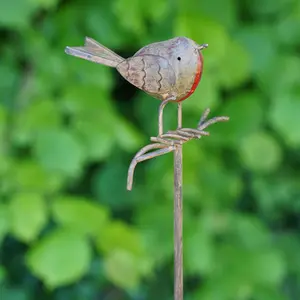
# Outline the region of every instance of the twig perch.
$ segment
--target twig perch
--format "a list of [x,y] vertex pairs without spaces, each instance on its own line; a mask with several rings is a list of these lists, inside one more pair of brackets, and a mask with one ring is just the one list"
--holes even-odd
[[[181,103],[178,104],[178,129],[174,131],[169,131],[163,135],[163,109],[170,100],[166,100],[161,103],[159,111],[159,119],[158,123],[159,127],[159,136],[150,138],[152,143],[142,148],[135,156],[131,162],[128,172],[127,185],[128,190],[132,190],[133,178],[136,165],[140,162],[160,156],[170,152],[174,151],[174,300],[183,300],[183,267],[182,234],[182,225],[183,221],[182,214],[182,145],[187,142],[193,139],[199,139],[203,136],[208,136],[210,133],[204,130],[214,123],[228,121],[230,117],[221,116],[207,120],[210,110],[211,109],[206,109],[202,115],[196,129],[186,128],[182,128],[182,121],[181,114],[182,110]],[[152,150],[156,151],[148,152]]]
[[[218,122],[224,122],[229,120],[229,117],[224,116],[211,118],[213,119],[206,120],[211,109],[206,109],[201,117],[196,129],[186,128],[179,128],[174,131],[170,131],[157,137],[151,137],[150,139],[153,143],[146,146],[141,149],[134,157],[129,167],[127,181],[127,189],[130,190],[132,189],[133,179],[135,168],[138,163],[143,161],[157,157],[170,152],[175,151],[177,145],[181,145],[193,139],[199,139],[203,136],[208,136],[209,132],[203,130],[210,126]],[[149,150],[160,149],[155,151],[147,153]]]

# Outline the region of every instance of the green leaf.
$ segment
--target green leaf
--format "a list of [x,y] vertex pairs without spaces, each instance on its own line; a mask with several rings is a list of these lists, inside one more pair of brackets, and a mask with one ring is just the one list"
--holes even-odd
[[154,261],[160,264],[169,259],[171,259],[173,252],[173,238],[172,234],[173,230],[173,207],[171,202],[164,202],[161,196],[152,200],[155,201],[156,199],[160,200],[156,203],[151,203],[138,210],[135,217],[138,229],[142,236],[143,241],[147,250],[147,253],[152,257]]
[[3,283],[4,281],[6,276],[6,272],[5,268],[1,265],[0,266],[0,284],[2,289]]
[[[298,56],[292,55],[287,56],[280,53],[274,57],[264,69],[259,72],[257,77],[259,86],[263,89],[263,91],[269,95],[274,102],[283,101],[282,98],[291,96],[291,90],[298,86],[298,71],[300,67],[300,59]],[[295,96],[299,98],[298,94]]]
[[144,142],[144,138],[140,132],[134,126],[124,119],[120,117],[114,127],[115,131],[115,134],[117,141],[121,148],[129,152],[130,151],[135,150]]
[[86,238],[80,234],[69,230],[62,229],[58,229],[42,239],[32,247],[27,255],[27,264],[31,271],[47,285],[51,289],[78,281],[88,271],[91,259],[92,252],[91,251],[90,246]]
[[127,192],[126,187],[127,175],[128,169],[128,165],[116,158],[111,161],[111,163],[107,163],[104,167],[97,169],[92,179],[92,190],[96,198],[102,203],[107,205],[113,208],[119,208],[128,206],[133,200],[132,195]]
[[[206,155],[198,166],[195,166],[198,170],[196,174],[198,187],[197,194],[193,196],[193,204],[197,207],[215,208],[216,207],[230,207],[235,204],[238,199],[243,187],[243,183],[239,174],[234,171],[232,171],[225,167],[220,159],[217,159],[215,155],[211,157],[207,151]],[[211,187],[215,187],[212,189]]]
[[105,272],[108,279],[116,285],[122,288],[128,289],[132,289],[137,288],[141,278],[139,267],[140,263],[132,253],[122,250],[115,250],[110,253],[105,259],[104,264]]
[[87,199],[77,197],[67,196],[61,196],[53,202],[52,207],[53,216],[56,222],[68,227],[74,230],[87,234],[91,234],[96,236],[101,231],[105,230],[108,219],[108,213],[106,209],[100,205],[92,202]]
[[16,118],[17,124],[17,129],[14,133],[14,139],[17,144],[25,144],[31,142],[34,136],[44,130],[58,128],[61,123],[61,117],[57,105],[53,101],[47,100],[43,101],[39,99],[40,100],[33,103],[24,109],[21,110],[17,119]]
[[34,5],[31,4],[30,1],[18,0],[14,0],[10,1],[1,1],[0,6],[0,26],[3,27],[13,28],[17,28],[21,29],[23,27],[28,25],[31,16],[34,10]]
[[216,141],[225,145],[231,147],[235,149],[241,142],[244,136],[248,135],[258,130],[262,126],[263,120],[263,100],[262,96],[258,93],[249,92],[247,93],[242,93],[237,96],[230,99],[224,104],[219,114],[230,117],[230,121],[220,125],[221,126],[210,127],[209,130]]
[[34,149],[36,158],[43,167],[49,171],[54,171],[63,175],[76,176],[79,172],[83,164],[84,160],[84,154],[82,146],[79,140],[73,135],[67,131],[63,130],[45,130],[41,132],[38,135],[35,142]]
[[97,246],[99,251],[103,252],[107,254],[115,250],[124,250],[136,256],[141,256],[144,252],[144,246],[139,232],[133,227],[131,227],[126,224],[122,222],[114,222],[107,226],[106,231],[99,232],[97,240]]
[[187,269],[188,274],[208,274],[211,272],[214,265],[214,248],[213,237],[212,233],[208,230],[206,225],[203,221],[203,215],[201,215],[199,219],[195,222],[193,222],[193,230],[188,232],[187,231],[187,236],[184,242],[184,251],[185,265]]
[[245,137],[239,149],[239,151],[242,161],[246,167],[254,171],[263,172],[272,172],[278,167],[281,162],[282,156],[282,151],[279,145],[275,139],[267,133],[262,132],[258,132]]
[[252,265],[253,270],[255,278],[255,281],[261,284],[265,284],[266,286],[271,285],[276,286],[281,283],[284,277],[286,271],[285,268],[285,263],[282,256],[276,251],[270,251],[268,252],[263,252],[257,253]]
[[9,231],[10,227],[10,218],[9,211],[7,205],[0,203],[0,246],[2,242],[2,241],[6,235]]
[[298,5],[299,8],[293,11],[292,13],[285,17],[280,19],[276,27],[278,35],[278,39],[285,45],[292,46],[297,46],[297,42],[300,38],[300,17],[299,19],[300,6]]
[[274,14],[274,15],[278,16],[279,13],[282,13],[288,9],[289,10],[291,9],[294,1],[292,0],[279,0],[275,1],[269,0],[250,0],[248,6],[251,11],[259,16],[264,15],[270,15]]
[[141,36],[145,33],[146,27],[145,21],[143,17],[144,13],[143,10],[143,6],[141,1],[137,0],[127,1],[129,0],[117,0],[113,2],[113,11],[118,18],[119,21],[121,26],[135,34],[139,36]]
[[104,124],[100,124],[96,128],[94,122],[86,122],[81,120],[77,120],[75,127],[76,132],[83,142],[83,147],[84,145],[86,155],[93,161],[97,161],[107,159],[111,153],[115,144],[115,136],[107,128]]
[[[274,32],[274,25],[269,26],[260,24],[251,24],[251,26],[242,26],[237,29],[238,32],[236,38],[244,47],[247,51],[250,56],[250,60],[249,64],[254,72],[258,73],[268,71],[271,67],[275,67],[273,63],[277,64],[275,59],[274,59],[277,53],[277,36]],[[278,67],[276,67],[276,74],[278,74]],[[258,79],[258,84],[260,84],[259,77]],[[274,84],[272,87],[274,88]],[[230,50],[230,44],[229,47]],[[232,55],[229,56],[232,57]]]
[[298,113],[300,109],[300,93],[295,93],[288,92],[279,95],[278,94],[271,106],[269,112],[269,119],[272,125],[281,135],[289,146],[294,148],[300,146],[300,134],[299,136],[300,119]]
[[4,286],[1,285],[1,298],[5,300],[30,300],[30,296],[29,295],[28,290],[19,288],[12,288]]
[[277,220],[282,218],[282,211],[298,212],[300,207],[299,205],[299,201],[295,201],[296,199],[300,199],[299,178],[293,174],[286,174],[284,173],[279,176],[271,175],[268,179],[264,176],[254,178],[252,184],[252,190],[256,199],[258,207],[264,215],[268,220]]
[[54,7],[58,4],[59,1],[57,0],[32,0],[28,1],[36,5],[37,7],[42,8],[48,9]]
[[10,219],[11,225],[10,229],[13,235],[22,241],[28,243],[33,241],[36,239],[40,232],[46,224],[48,219],[47,213],[47,209],[46,204],[44,198],[40,194],[34,193],[20,193],[13,196],[10,201],[9,205]]
[[52,173],[48,172],[33,160],[22,160],[20,161],[16,161],[12,166],[10,175],[9,180],[13,185],[15,189],[29,192],[34,190],[36,192],[47,192],[51,193],[57,191],[62,187],[63,183],[62,177]]
[[228,89],[236,87],[240,85],[250,78],[251,72],[251,64],[250,57],[246,48],[236,41],[231,41],[228,45],[228,50],[230,53],[230,55],[226,55],[222,61],[221,66],[217,75],[219,78],[221,85]]
[[[89,31],[94,38],[100,41],[104,45],[109,48],[113,49],[117,47],[119,48],[126,43],[126,39],[127,37],[126,32],[122,26],[121,27],[118,21],[118,17],[114,15],[112,9],[101,10],[103,9],[95,9],[95,6],[90,6],[85,10],[86,14],[86,25]],[[98,7],[101,8],[101,3]]]

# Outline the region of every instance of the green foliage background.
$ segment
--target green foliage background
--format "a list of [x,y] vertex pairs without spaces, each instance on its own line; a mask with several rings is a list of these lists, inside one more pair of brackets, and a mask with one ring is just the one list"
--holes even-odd
[[[200,43],[209,43],[209,48],[204,52],[205,66],[203,79],[194,95],[184,103],[184,125],[194,127],[204,109],[210,106],[213,115],[229,115],[232,121],[211,127],[211,135],[184,146],[184,236],[185,300],[281,300],[300,299],[300,249],[299,226],[300,198],[300,0],[192,0],[164,1],[116,0],[106,1],[12,0],[0,2],[0,135],[0,245],[1,253],[0,276],[0,298],[4,300],[162,299],[172,299],[173,281],[173,251],[172,154],[138,165],[133,192],[126,192],[127,168],[135,152],[157,133],[157,110],[159,102],[132,87],[119,76],[115,70],[65,55],[64,46],[82,45],[85,36],[90,36],[124,56],[129,56],[146,44],[184,34]],[[166,109],[166,128],[175,128],[176,106],[169,105]]]

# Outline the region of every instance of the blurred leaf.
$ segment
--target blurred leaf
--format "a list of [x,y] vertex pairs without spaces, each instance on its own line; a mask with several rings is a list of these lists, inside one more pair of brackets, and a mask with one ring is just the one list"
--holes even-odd
[[[7,205],[0,203],[0,246],[1,246],[2,241],[6,235],[9,231],[10,227],[10,221],[9,216],[10,218],[9,211]],[[0,281],[1,283],[1,279]]]
[[54,201],[52,205],[52,209],[54,220],[64,226],[68,227],[79,232],[84,233],[95,235],[99,234],[99,233],[107,223],[108,215],[107,210],[98,204],[94,203],[83,198],[67,196],[61,196]]
[[136,216],[136,222],[138,227],[140,231],[148,253],[153,259],[153,260],[159,264],[161,264],[165,261],[171,258],[173,251],[173,237],[171,233],[173,232],[173,218],[172,203],[168,204],[162,202],[163,198],[162,197],[158,197],[159,202],[151,204],[146,206],[142,209],[137,211]]
[[131,124],[124,119],[120,118],[119,118],[117,123],[115,125],[115,133],[117,141],[121,148],[127,151],[131,151],[136,149],[137,148],[143,143],[144,139],[141,133]]
[[240,85],[250,78],[251,72],[250,74],[251,68],[250,57],[248,53],[247,48],[243,47],[242,45],[235,41],[231,41],[228,47],[229,52],[230,50],[230,55],[226,55],[222,61],[222,64],[219,70],[218,74],[221,85],[227,88],[231,88],[236,87]]
[[31,248],[27,256],[27,264],[31,271],[47,285],[50,289],[60,286],[72,283],[80,279],[87,271],[89,267],[92,253],[89,245],[86,239],[80,234],[68,230],[58,229],[42,239]]
[[218,22],[224,26],[230,28],[236,25],[236,19],[237,7],[233,0],[226,1],[218,0],[206,1],[202,1],[192,0],[188,1],[180,0],[179,5],[180,12],[193,12],[197,11],[199,18],[205,17],[209,17],[214,20]]
[[278,37],[283,44],[288,45],[296,46],[298,43],[300,36],[300,19],[299,17],[300,7],[298,4],[298,9],[294,10],[287,16],[285,18],[281,18],[276,26]]
[[300,67],[300,61],[299,57],[295,56],[285,56],[281,54],[276,56],[272,59],[267,67],[258,74],[259,84],[262,88],[271,98],[274,102],[278,101],[280,96],[282,102],[282,98],[289,96],[293,88],[298,87],[299,89],[298,71]]
[[143,12],[142,10],[143,6],[141,1],[137,0],[130,1],[126,0],[116,0],[113,4],[113,10],[121,25],[122,26],[133,33],[138,35],[139,36],[143,35],[145,32],[145,22],[143,16]]
[[300,203],[298,199],[300,199],[300,190],[297,176],[288,176],[285,174],[281,174],[283,175],[276,177],[271,175],[269,178],[265,178],[265,176],[259,177],[254,178],[252,185],[252,190],[256,198],[256,201],[260,210],[265,216],[267,218],[271,220],[278,219],[282,218],[282,211],[290,212],[295,211],[293,212],[299,211],[300,207]]
[[1,288],[2,288],[4,280],[5,280],[6,275],[6,271],[2,265],[0,265],[0,282]]
[[26,0],[30,3],[31,3],[35,4],[37,7],[46,8],[50,8],[54,7],[58,4],[59,0]]
[[108,205],[112,208],[120,208],[128,206],[131,203],[133,203],[134,199],[130,193],[126,189],[128,166],[125,162],[120,160],[116,158],[106,165],[96,171],[92,179],[92,190],[95,196],[99,201],[101,203]]
[[288,268],[292,275],[296,275],[299,276],[300,264],[300,258],[298,254],[298,252],[300,248],[300,243],[299,239],[296,235],[292,233],[287,232],[282,234],[278,237],[279,239],[279,246],[283,253],[285,261],[286,261]]
[[[16,92],[15,87],[19,80],[20,73],[15,64],[10,61],[8,57],[3,55],[1,58],[0,71],[0,77],[1,79],[0,84],[1,100],[0,98],[1,104],[6,106],[5,108],[12,108],[14,102],[12,102],[12,97],[16,97]],[[7,113],[8,112],[4,110],[4,107],[1,106],[0,110],[1,112],[1,120]],[[1,9],[2,4],[7,5],[2,2],[0,5],[0,25],[2,20],[1,15],[4,12]],[[12,4],[7,4],[10,5]]]
[[108,130],[103,126],[95,128],[95,124],[91,122],[90,123],[78,121],[76,124],[76,131],[83,142],[83,146],[85,147],[85,152],[90,159],[96,161],[103,160],[110,156],[114,146],[115,142],[115,136]]
[[132,253],[127,252],[123,250],[113,250],[106,258],[104,262],[104,266],[106,275],[112,282],[118,286],[126,289],[130,289],[137,288],[140,280],[139,262]]
[[32,193],[20,193],[15,195],[11,198],[9,208],[11,225],[10,229],[13,235],[19,239],[24,242],[31,242],[35,240],[45,225],[48,219],[47,213],[47,209],[45,201],[40,194]]
[[252,265],[253,269],[258,268],[255,270],[256,282],[263,283],[267,285],[276,285],[282,282],[285,274],[285,263],[281,255],[275,251],[270,252],[257,254],[254,265]]
[[245,137],[241,144],[239,148],[240,155],[243,162],[245,166],[251,170],[259,172],[271,172],[279,166],[281,162],[282,158],[282,151],[279,145],[275,139],[267,133],[263,132],[257,132]]
[[196,175],[198,179],[197,183],[201,192],[196,195],[196,199],[198,203],[198,207],[214,208],[219,207],[229,207],[235,204],[238,198],[241,193],[243,185],[241,178],[236,172],[229,170],[215,157],[209,157],[208,152],[202,162],[199,165],[197,175]]
[[284,93],[286,94],[281,94],[276,97],[270,108],[269,114],[269,118],[273,127],[280,133],[290,147],[296,147],[300,145],[300,138],[298,129],[300,125],[300,120],[298,116],[298,112],[300,109],[300,99],[298,93]]
[[20,29],[25,26],[27,26],[30,18],[34,10],[34,5],[30,4],[30,1],[18,0],[14,0],[10,1],[1,1],[0,8],[0,26],[3,27],[11,27],[16,29]]
[[113,4],[113,10],[120,23],[121,26],[137,35],[142,37],[146,32],[146,22],[148,19],[152,20],[156,22],[162,19],[166,14],[168,10],[168,1],[153,0],[152,2],[146,2],[135,0],[131,1],[125,0],[116,0]]
[[62,174],[72,176],[76,176],[80,170],[81,167],[84,161],[84,155],[82,146],[77,138],[73,135],[67,131],[63,130],[57,130],[53,129],[51,130],[45,130],[40,132],[37,136],[34,147],[36,159],[39,161],[44,168],[50,171],[55,171]]
[[279,0],[275,1],[269,0],[261,0],[263,1],[257,0],[251,1],[247,0],[249,3],[248,7],[252,10],[251,11],[258,15],[273,14],[277,14],[282,12],[293,5],[294,0]]
[[189,234],[184,242],[185,264],[188,274],[195,274],[204,275],[211,273],[214,263],[214,248],[213,237],[210,231],[206,227],[203,221],[203,216],[201,216],[197,221],[193,223],[193,231],[188,231]]
[[[251,59],[249,64],[254,72],[264,72],[268,70],[272,64],[276,55],[277,51],[277,36],[275,32],[273,26],[268,26],[257,23],[250,26],[239,26],[236,39],[241,42],[241,43],[247,51]],[[276,71],[279,69],[277,67]],[[230,49],[230,45],[228,48]]]
[[254,132],[262,126],[263,118],[263,110],[262,103],[263,99],[259,93],[242,93],[232,99],[223,105],[223,107],[221,110],[220,115],[229,116],[231,120],[221,126],[211,127],[209,130],[214,137],[217,141],[223,144],[231,147],[235,149],[241,142],[244,137]]
[[143,2],[145,1],[140,2],[141,4],[141,13],[142,11],[145,15],[146,20],[148,18],[154,21],[155,22],[157,22],[164,18],[168,12],[170,6],[168,1],[152,0],[154,1],[148,2]]
[[117,16],[114,15],[111,9],[102,10],[100,9],[95,9],[95,6],[91,6],[86,9],[86,24],[89,30],[95,39],[99,40],[99,42],[107,47],[112,48],[119,47],[126,42],[126,36],[124,33],[124,29],[119,24]]
[[260,220],[253,216],[248,216],[244,214],[233,214],[230,220],[228,228],[230,228],[230,232],[234,233],[234,238],[239,240],[242,245],[246,248],[252,250],[257,250],[267,248],[271,245],[271,236],[270,236],[267,228]]
[[3,300],[30,300],[30,297],[28,292],[24,287],[23,289],[19,288],[12,288],[4,286],[1,286],[1,296]]
[[54,102],[49,100],[43,101],[38,101],[31,104],[26,108],[21,110],[17,119],[17,129],[15,132],[15,139],[17,144],[21,144],[31,142],[32,138],[44,130],[51,128],[53,129],[58,128],[61,123],[61,118],[58,111],[57,106]]
[[29,192],[34,190],[36,192],[48,192],[50,193],[58,190],[62,187],[63,183],[62,177],[52,173],[48,172],[35,162],[32,160],[23,160],[21,161],[16,161],[14,165],[12,166],[9,179],[11,183],[13,183],[14,188],[18,190],[25,191]]
[[107,254],[116,250],[125,250],[133,255],[138,256],[143,255],[144,251],[144,246],[141,239],[139,232],[133,227],[131,227],[122,222],[118,222],[114,221],[104,231],[100,232],[97,238],[97,246],[99,251],[103,252]]

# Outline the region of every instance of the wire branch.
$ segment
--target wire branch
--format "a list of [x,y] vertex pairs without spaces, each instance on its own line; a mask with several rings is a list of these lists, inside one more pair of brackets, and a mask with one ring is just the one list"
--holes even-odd
[[[164,134],[161,132],[162,128],[162,112],[160,115],[160,127],[159,136],[149,138],[153,143],[143,147],[140,151],[138,151],[132,160],[128,170],[127,185],[127,190],[131,190],[133,183],[133,178],[136,165],[140,162],[160,156],[170,152],[174,151],[177,143],[181,145],[193,139],[199,139],[203,136],[208,136],[209,132],[203,130],[211,125],[220,122],[224,122],[229,120],[229,117],[223,116],[217,117],[207,120],[210,110],[208,107],[203,113],[198,124],[196,129],[188,128],[179,128],[174,131],[169,131]],[[164,101],[161,106],[162,110],[169,101]],[[152,150],[156,150],[148,153],[147,152]],[[181,119],[180,124],[181,126]]]

